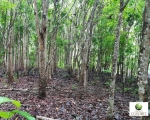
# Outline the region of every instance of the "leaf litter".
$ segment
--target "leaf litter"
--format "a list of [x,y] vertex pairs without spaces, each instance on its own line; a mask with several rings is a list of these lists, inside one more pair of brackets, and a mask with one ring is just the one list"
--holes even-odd
[[[10,86],[5,83],[7,83],[7,79],[3,78],[1,79],[0,88],[0,96],[3,96],[20,101],[22,105],[21,110],[27,111],[29,113],[33,116],[42,116],[50,118],[58,119],[63,120],[106,120],[106,116],[108,104],[107,103],[108,95],[108,91],[109,87],[105,84],[103,83],[106,81],[100,79],[96,81],[96,85],[92,83],[93,78],[90,75],[89,79],[88,86],[85,91],[82,85],[81,87],[78,83],[73,77],[69,77],[66,75],[63,76],[63,74],[68,74],[63,70],[58,69],[56,74],[54,74],[52,80],[48,80],[47,90],[46,88],[47,97],[44,99],[40,99],[37,97],[38,89],[38,77],[32,76],[23,76],[18,79],[20,80],[15,80],[15,82]],[[124,97],[122,97],[122,93],[120,91],[116,91],[115,96],[115,120],[139,120],[139,118],[129,116],[129,102],[132,102],[137,101],[138,97],[128,93],[125,93]],[[17,109],[12,105],[8,103],[0,105],[0,110],[8,111],[10,110]],[[16,115],[10,120],[24,120],[24,118],[18,115]],[[9,89],[12,88],[12,90],[6,90]],[[16,89],[21,89],[19,90],[14,90]],[[25,91],[22,90],[25,89]],[[2,89],[7,89],[5,90]]]

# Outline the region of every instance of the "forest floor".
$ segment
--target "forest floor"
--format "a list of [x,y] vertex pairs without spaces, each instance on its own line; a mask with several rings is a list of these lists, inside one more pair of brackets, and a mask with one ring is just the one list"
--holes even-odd
[[[106,78],[110,75],[105,74],[97,75],[97,77],[95,73],[90,72],[89,77],[88,86],[86,90],[83,89],[83,87],[79,86],[77,81],[74,80],[74,78],[70,77],[66,71],[57,68],[57,72],[53,76],[52,80],[49,80],[47,88],[47,97],[44,99],[40,99],[37,97],[38,89],[38,77],[35,75],[25,76],[18,79],[15,78],[15,82],[11,86],[7,84],[7,80],[5,76],[2,77],[0,81],[0,96],[8,97],[12,99],[19,100],[22,104],[21,110],[25,110],[34,116],[44,116],[50,118],[58,119],[63,120],[106,120],[105,118],[108,106],[107,102],[108,96],[109,82]],[[121,82],[116,85],[115,100],[115,120],[139,120],[139,118],[129,116],[129,102],[136,102],[138,98],[136,84],[130,78],[125,88],[124,98],[121,91],[122,91]],[[11,110],[16,108],[12,105],[8,103],[0,105],[0,110]],[[11,120],[25,120],[21,117],[19,115],[15,115]]]

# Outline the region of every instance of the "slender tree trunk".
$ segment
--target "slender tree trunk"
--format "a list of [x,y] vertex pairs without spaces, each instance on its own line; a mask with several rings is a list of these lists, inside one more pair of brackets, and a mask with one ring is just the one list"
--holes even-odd
[[15,67],[16,69],[15,64],[16,52],[16,48],[14,46],[13,51],[13,56],[14,54],[13,59],[13,71],[15,71]]
[[121,74],[120,73],[120,65],[121,67],[120,62],[118,62],[117,65],[117,75]]
[[108,112],[109,117],[108,117],[109,119],[107,120],[113,120],[114,115],[113,117],[114,105],[114,98],[115,86],[116,76],[117,64],[118,58],[119,48],[120,34],[121,25],[122,17],[122,12],[119,13],[118,23],[116,31],[116,36],[114,48],[113,58],[112,62],[113,60],[112,65],[112,75],[111,73],[112,81],[110,87],[110,94],[108,102],[109,103]]
[[[7,32],[8,34],[8,42],[7,40],[8,46],[8,51],[7,56],[8,60],[7,63],[8,61],[7,68],[8,82],[10,85],[13,81],[13,62],[12,51],[12,47],[14,39],[14,26],[15,16],[15,12],[12,8],[11,11],[9,13],[10,17],[11,15],[9,22],[9,28]],[[14,4],[14,0],[12,1]]]
[[37,69],[39,68],[39,47],[38,43],[35,44],[37,44],[35,58],[36,56],[36,60],[35,64],[34,64]]
[[[124,89],[125,83],[126,73],[126,71],[127,73],[125,64],[126,60],[126,56],[123,56],[126,54],[123,54],[122,57],[122,68],[123,66],[122,71],[122,87],[123,85],[122,90],[122,95],[124,98]],[[125,53],[125,52],[127,48],[127,41],[129,37],[129,34],[131,26],[127,28],[126,26],[124,31],[128,32],[126,33],[128,34],[124,37],[126,37],[126,41],[125,41],[123,53]]]
[[49,0],[42,0],[42,15],[40,16],[42,16],[41,20],[42,18],[42,22],[40,25],[40,21],[38,15],[37,5],[36,0],[34,0],[34,8],[35,12],[36,28],[38,37],[39,47],[39,72],[40,76],[39,81],[38,85],[39,83],[39,88],[38,95],[41,99],[42,98],[46,97],[46,88],[47,84],[46,75],[46,70],[45,65],[46,67],[45,63],[46,65],[45,60],[46,59],[45,52],[45,45],[47,24],[46,25],[47,21],[47,12],[49,5]]
[[[145,102],[149,102],[149,110],[150,108],[150,104],[149,93],[148,78],[147,80],[148,72],[149,59],[150,49],[150,0],[146,0],[144,13],[143,14],[143,22],[142,37],[140,43],[140,51],[139,55],[138,70],[138,81],[139,91],[138,89],[139,93],[139,100]],[[142,120],[149,120],[150,118],[150,116],[144,116],[143,115]]]
[[[7,62],[8,58],[7,60],[7,54],[6,50],[7,48],[6,43],[4,47],[5,52],[4,57],[4,68],[8,68],[7,67]],[[6,69],[6,70],[7,70],[8,69]]]
[[[26,59],[26,47],[27,49],[26,44],[27,39],[26,35],[27,37],[26,30],[27,32],[26,28],[27,24],[26,26],[26,16],[24,14],[23,19],[23,24],[24,28],[23,35],[23,67],[24,75],[28,74],[27,73],[26,66],[27,57]],[[24,11],[25,11],[25,10],[24,9]]]
[[9,41],[10,41],[8,45],[8,55],[7,53],[8,57],[8,69],[7,73],[8,77],[8,83],[10,83],[10,85],[13,81],[13,70],[12,57],[12,42],[14,35],[13,34],[13,30],[12,28],[9,34]]
[[124,1],[125,0],[120,0],[120,7],[119,11],[118,22],[116,30],[116,35],[114,47],[114,50],[112,62],[112,72],[111,70],[112,74],[111,75],[112,79],[110,87],[110,90],[108,102],[107,115],[107,119],[109,120],[113,120],[114,118],[114,101],[115,87],[116,77],[117,69],[117,65],[119,52],[120,36],[120,32],[122,24],[122,16],[124,9],[128,3],[130,1],[128,0],[127,0],[125,4]]
[[97,64],[96,69],[97,67],[97,73],[99,74],[101,71],[101,49],[99,47],[98,53],[98,57]]
[[[30,65],[29,62],[31,62],[29,61],[29,38],[30,38],[30,34],[29,33],[27,34],[27,63],[26,64],[27,64],[27,68],[29,68]],[[28,31],[29,32],[29,31]]]
[[52,77],[52,75],[54,71],[54,68],[55,64],[54,66],[55,62],[55,58],[56,50],[55,52],[56,48],[55,50],[56,43],[55,40],[56,42],[56,33],[52,33],[54,34],[53,37],[52,37],[50,42],[51,42],[49,49],[50,53],[49,56],[48,69],[47,67],[48,71],[48,79],[51,79]]
[[21,47],[20,42],[18,42],[18,51],[17,49],[18,56],[18,61],[17,59],[18,63],[17,67],[18,65],[18,71],[21,67],[21,55],[20,51],[21,53],[20,49],[21,51],[20,47],[20,45]]
[[[20,54],[21,56],[20,51],[20,42],[18,39],[18,43],[16,44],[18,44],[17,55],[17,64],[16,62],[17,66],[17,77],[19,80],[19,75],[20,63],[21,59],[20,56],[21,58]],[[19,35],[19,39],[20,39],[20,33]]]
[[[83,48],[82,46],[81,56],[82,60],[81,67],[81,72],[80,81],[81,85],[83,83],[85,89],[87,86],[87,76],[88,72],[87,74],[88,70],[87,72],[88,60],[88,53],[89,55],[88,51],[89,52],[88,50],[90,46],[89,45],[90,41],[91,43],[92,37],[92,32],[93,26],[92,26],[95,13],[97,7],[99,3],[99,0],[95,0],[94,4],[93,5],[93,9],[91,11],[90,16],[86,24],[86,25],[85,29],[82,29],[86,31],[86,33],[85,38],[83,35],[84,40],[82,44]],[[84,24],[85,20],[83,20],[83,21],[83,26],[85,23]],[[84,36],[84,33],[83,34]]]

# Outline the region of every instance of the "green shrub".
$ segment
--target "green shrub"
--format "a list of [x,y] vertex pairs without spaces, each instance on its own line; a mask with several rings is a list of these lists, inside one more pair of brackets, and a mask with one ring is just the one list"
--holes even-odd
[[71,89],[74,90],[78,89],[77,88],[77,84],[73,84],[75,85],[72,85]]
[[91,81],[92,85],[96,85],[97,83],[97,81],[92,81],[92,83]]
[[111,70],[103,70],[104,73],[111,73]]
[[118,87],[115,88],[116,91],[120,91],[120,88]]
[[107,82],[109,81],[105,82],[106,85],[110,86],[111,82]]
[[20,111],[19,108],[20,110],[21,105],[20,101],[13,100],[6,97],[1,97],[0,95],[0,104],[8,102],[10,102],[18,108],[16,110],[6,111],[0,111],[0,117],[5,119],[9,119],[13,117],[13,115],[18,114],[24,117],[28,120],[35,120],[35,118],[33,117],[28,113],[24,111]]
[[18,79],[17,78],[17,74],[16,71],[13,75],[14,80],[17,81]]
[[132,92],[133,95],[138,95],[138,88],[135,88]]
[[69,77],[70,75],[66,73],[65,73],[61,76],[65,77]]
[[132,90],[132,88],[124,88],[124,92],[126,92]]
[[135,82],[133,81],[135,80],[131,78],[126,80],[129,84],[130,83]]

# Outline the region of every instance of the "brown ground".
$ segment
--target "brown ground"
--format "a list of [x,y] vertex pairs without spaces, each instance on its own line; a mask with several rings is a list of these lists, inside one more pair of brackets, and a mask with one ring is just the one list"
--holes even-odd
[[[96,77],[92,77],[97,75],[91,72],[89,75],[89,79],[88,86],[87,90],[85,90],[80,86],[79,86],[77,81],[73,80],[75,79],[70,77],[69,76],[65,71],[59,69],[55,74],[53,77],[53,79],[49,81],[47,89],[47,96],[44,100],[37,98],[37,92],[38,92],[37,88],[38,78],[36,75],[32,75],[23,77],[20,77],[18,81],[16,78],[15,81],[11,87],[7,85],[7,80],[4,75],[1,79],[0,84],[0,96],[3,96],[8,97],[12,99],[19,100],[22,104],[21,110],[24,110],[30,113],[31,115],[36,116],[38,115],[56,119],[60,118],[62,120],[105,120],[106,111],[107,107],[108,89],[110,87],[106,84],[107,76],[108,75],[102,74]],[[129,116],[129,102],[134,102],[138,99],[136,94],[132,94],[133,90],[126,90],[124,97],[122,97],[121,89],[119,84],[118,83],[117,87],[115,99],[115,120],[138,120],[140,119],[134,117],[134,118]],[[9,104],[4,104],[0,105],[0,110],[10,110],[15,109],[15,107],[8,103]],[[20,115],[16,115],[11,119],[14,120],[23,120],[25,119],[19,116]],[[135,87],[133,84],[133,88]],[[22,91],[25,90],[27,91]]]

